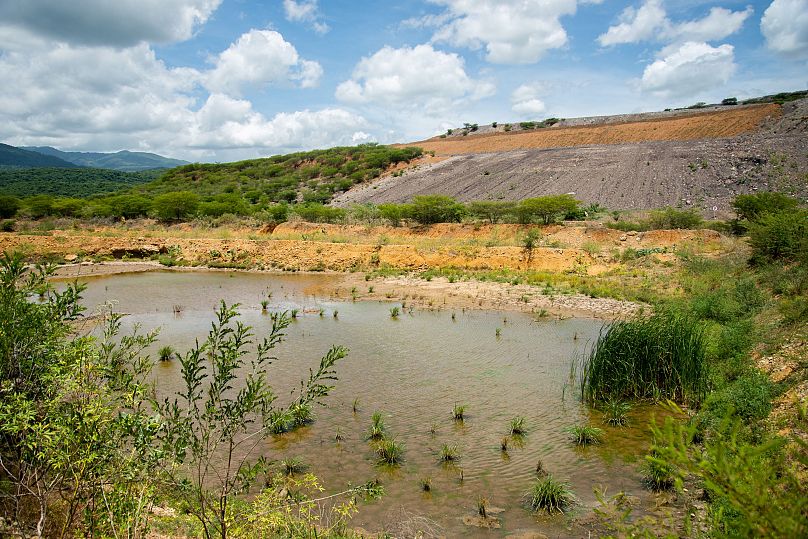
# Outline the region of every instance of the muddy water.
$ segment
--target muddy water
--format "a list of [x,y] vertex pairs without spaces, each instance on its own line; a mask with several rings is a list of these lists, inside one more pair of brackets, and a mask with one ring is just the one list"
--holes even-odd
[[[160,342],[184,350],[206,335],[218,300],[241,303],[242,320],[260,332],[270,326],[269,317],[261,313],[260,299],[269,298],[270,310],[301,309],[301,316],[288,329],[288,339],[276,350],[280,360],[272,367],[272,382],[282,403],[333,343],[349,347],[349,356],[338,365],[339,380],[325,407],[315,409],[316,420],[311,426],[267,440],[263,451],[271,460],[294,456],[306,462],[331,493],[378,476],[387,490],[382,500],[362,505],[352,524],[374,531],[397,528],[404,517],[429,517],[446,536],[502,537],[510,533],[533,531],[552,537],[581,536],[582,531],[570,526],[568,517],[530,514],[522,505],[522,497],[533,481],[538,459],[556,477],[568,480],[579,499],[578,514],[586,514],[595,503],[593,486],[606,485],[611,493],[623,490],[643,497],[636,461],[647,445],[647,433],[641,428],[608,429],[604,445],[582,449],[570,445],[563,428],[587,421],[600,426],[598,415],[580,404],[568,384],[570,362],[597,335],[602,322],[586,319],[540,320],[516,313],[444,311],[416,311],[392,320],[388,311],[393,304],[374,302],[337,302],[309,295],[309,291],[327,289],[330,277],[323,275],[265,275],[212,272],[187,273],[157,272],[89,279],[84,303],[92,307],[108,301],[116,301],[118,310],[127,314],[125,327],[161,328]],[[384,411],[389,431],[406,445],[405,461],[400,467],[379,467],[364,434],[375,410]],[[462,517],[474,515],[478,497],[487,497],[490,507],[502,508],[500,529],[485,530],[465,525]],[[526,416],[529,431],[522,443],[503,454],[499,447],[511,416]],[[166,395],[180,389],[180,367],[177,361],[158,364],[155,370],[159,393]],[[462,457],[456,467],[439,464],[437,455],[443,443],[457,445]],[[460,424],[449,417],[454,403],[467,405],[467,419]],[[432,478],[432,493],[421,492],[419,478]],[[359,401],[358,413],[352,411],[354,399]],[[644,425],[646,420],[637,418],[634,425]],[[338,429],[344,440],[334,441]]]

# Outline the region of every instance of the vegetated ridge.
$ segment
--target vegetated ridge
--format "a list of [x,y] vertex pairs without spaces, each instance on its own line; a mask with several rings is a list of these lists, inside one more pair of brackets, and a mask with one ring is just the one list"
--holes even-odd
[[23,149],[41,154],[55,157],[82,167],[101,168],[127,172],[137,172],[146,170],[171,168],[188,164],[188,161],[164,157],[153,153],[141,152],[135,152],[124,150],[112,153],[92,152],[66,152],[47,146],[39,147],[23,147]]
[[445,194],[463,201],[486,200],[516,200],[552,194],[570,193],[585,203],[596,203],[615,210],[650,209],[668,205],[695,208],[707,215],[729,213],[731,200],[737,195],[759,191],[783,191],[805,200],[808,196],[808,155],[804,152],[808,130],[808,98],[795,101],[744,106],[728,106],[637,115],[559,120],[544,128],[537,123],[530,129],[506,130],[507,125],[474,129],[473,125],[447,135],[412,144],[436,155],[434,160],[357,187],[336,197],[334,204],[403,202],[424,194]]
[[78,165],[64,160],[54,156],[46,155],[5,144],[0,143],[0,166],[7,167],[47,167],[76,168]]
[[124,172],[115,170],[77,167],[73,168],[40,167],[32,168],[13,167],[5,168],[0,167],[0,194],[22,197],[41,195],[84,198],[95,195],[115,192],[154,180],[163,171],[159,170],[148,170],[137,172]]

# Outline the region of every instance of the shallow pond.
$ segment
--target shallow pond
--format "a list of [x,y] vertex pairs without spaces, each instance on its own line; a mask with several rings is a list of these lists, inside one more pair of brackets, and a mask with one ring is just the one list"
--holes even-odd
[[[552,537],[577,536],[565,516],[534,515],[524,508],[521,497],[533,482],[537,460],[556,477],[568,481],[579,498],[578,514],[595,504],[593,486],[605,485],[611,494],[621,490],[643,496],[636,461],[647,447],[646,419],[636,412],[632,428],[605,429],[604,445],[581,449],[571,445],[563,428],[584,421],[601,426],[599,416],[578,402],[575,389],[568,384],[571,363],[596,337],[603,322],[587,319],[535,320],[525,314],[484,311],[416,311],[391,319],[390,307],[401,303],[335,301],[310,295],[313,290],[326,290],[334,277],[323,275],[270,275],[222,272],[152,272],[86,279],[85,303],[89,308],[114,300],[117,310],[126,314],[124,330],[138,323],[146,330],[161,327],[160,342],[184,351],[207,335],[218,300],[241,303],[242,321],[260,331],[270,326],[269,317],[261,312],[260,300],[268,298],[270,310],[300,309],[302,315],[289,327],[287,340],[276,349],[279,360],[271,368],[273,385],[282,403],[333,343],[350,348],[350,353],[338,366],[339,381],[326,406],[315,408],[316,421],[308,427],[268,439],[263,452],[271,459],[295,456],[306,462],[331,493],[378,476],[387,491],[381,500],[362,505],[352,524],[373,531],[393,528],[412,515],[431,518],[447,536],[499,537],[518,532],[537,531]],[[406,446],[404,464],[393,468],[377,466],[375,456],[364,436],[374,411],[383,410],[389,430]],[[475,514],[477,498],[483,496],[492,507],[502,508],[500,529],[486,530],[465,526],[463,517]],[[180,364],[176,361],[157,364],[155,370],[159,393],[168,395],[180,388]],[[526,416],[529,433],[505,454],[499,448],[511,416]],[[462,457],[456,467],[439,464],[437,455],[443,443],[457,445]],[[467,419],[459,424],[450,418],[454,404],[467,405]],[[428,476],[432,479],[432,493],[423,493],[418,479]],[[339,444],[334,439],[338,429],[344,437]],[[359,403],[358,413],[352,411],[355,398]]]

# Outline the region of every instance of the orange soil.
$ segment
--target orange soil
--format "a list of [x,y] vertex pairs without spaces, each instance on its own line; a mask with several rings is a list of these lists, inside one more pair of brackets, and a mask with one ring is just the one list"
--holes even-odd
[[775,103],[686,116],[593,126],[551,128],[505,133],[496,133],[461,137],[435,138],[411,144],[443,156],[476,153],[498,152],[521,149],[562,147],[654,141],[688,140],[731,137],[752,131],[766,118],[779,117],[782,113],[781,107]]

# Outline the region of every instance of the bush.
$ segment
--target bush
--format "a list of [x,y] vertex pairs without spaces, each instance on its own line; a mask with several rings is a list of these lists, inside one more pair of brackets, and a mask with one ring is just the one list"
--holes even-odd
[[144,196],[132,194],[120,195],[106,198],[105,200],[115,216],[122,217],[127,219],[146,216],[152,210],[152,201]]
[[459,203],[451,197],[440,195],[420,195],[414,197],[409,210],[412,218],[420,224],[429,224],[447,222],[459,222],[465,214],[465,208],[463,204]]
[[775,192],[762,192],[754,194],[738,195],[733,201],[732,206],[738,215],[738,219],[743,219],[754,222],[765,215],[787,211],[791,211],[797,208],[798,204],[797,200],[781,193]]
[[20,201],[17,197],[4,195],[0,195],[0,218],[10,218],[15,216],[21,205]]
[[346,211],[341,208],[332,207],[317,203],[304,203],[293,206],[293,212],[302,219],[309,222],[315,222],[334,223],[343,220],[346,215]]
[[509,216],[513,213],[516,203],[508,201],[475,201],[468,204],[467,208],[470,215],[477,219],[487,221],[493,224],[498,222],[507,220]]
[[649,227],[652,229],[693,229],[698,228],[703,225],[703,220],[696,210],[691,209],[685,210],[678,210],[671,207],[664,208],[666,209],[651,212],[649,219]]
[[722,389],[711,394],[706,401],[702,413],[709,419],[708,423],[715,425],[732,413],[747,424],[767,417],[772,408],[771,400],[774,388],[770,379],[764,374],[758,371],[749,371]]
[[765,214],[756,221],[750,223],[750,241],[753,251],[753,261],[760,262],[770,262],[778,260],[790,261],[805,260],[808,256],[808,210],[799,210],[769,214]]
[[399,226],[402,220],[409,211],[409,206],[402,204],[380,204],[378,208],[380,218],[387,220],[392,226]]
[[1,222],[0,227],[0,231],[5,232],[13,232],[15,228],[16,223],[13,219],[8,219]]
[[550,224],[570,213],[576,212],[578,209],[579,201],[575,200],[571,195],[566,194],[562,195],[553,195],[541,197],[524,199],[515,207],[515,213],[518,221],[523,224],[528,224],[540,221],[546,224]]

